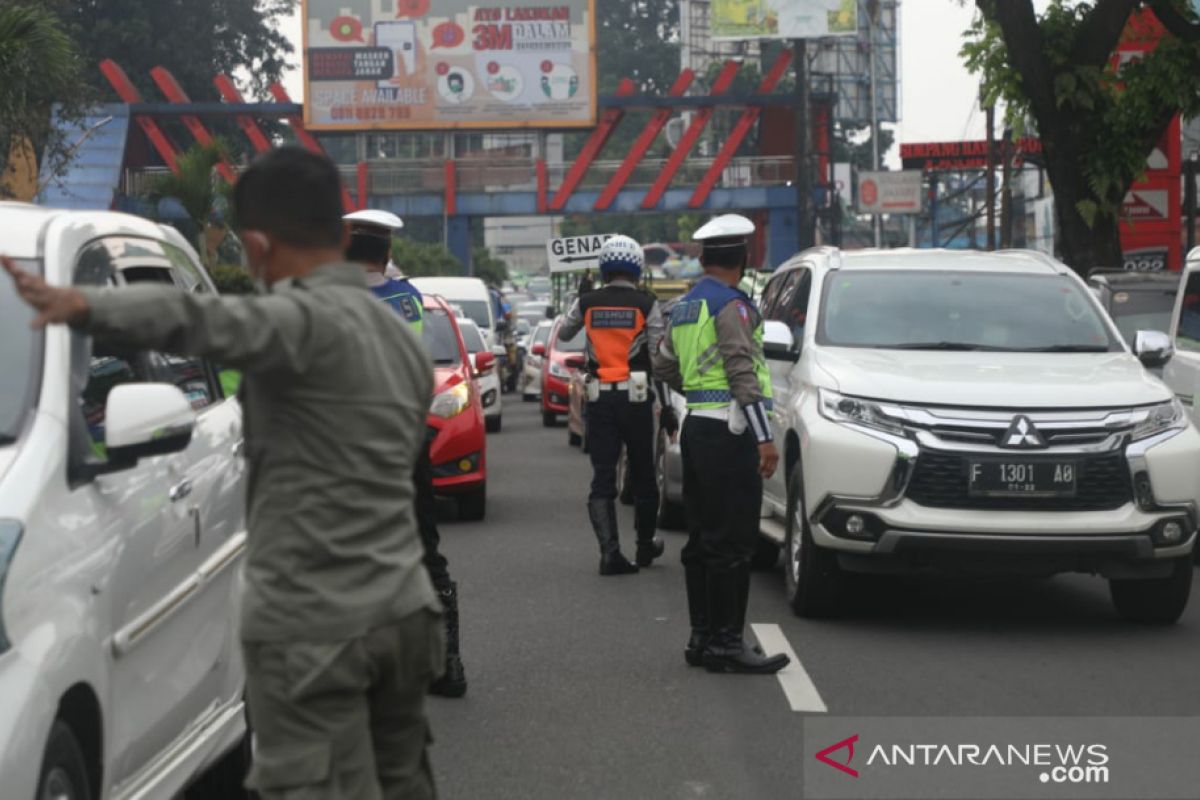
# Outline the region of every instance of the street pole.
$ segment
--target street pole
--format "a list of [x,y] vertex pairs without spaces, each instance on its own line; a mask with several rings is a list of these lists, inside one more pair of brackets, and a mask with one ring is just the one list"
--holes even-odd
[[[880,170],[879,133],[879,124],[877,103],[876,26],[875,14],[878,10],[877,4],[868,11],[868,35],[869,91],[872,155],[872,169],[876,171]],[[874,246],[879,249],[882,245],[882,217],[878,213],[872,216]]]
[[985,108],[986,127],[987,164],[985,177],[986,213],[987,234],[986,239],[986,249],[991,251],[996,249],[996,234],[995,197],[996,192],[995,179],[996,160],[995,145],[995,111],[994,106],[990,105]]
[[930,197],[931,219],[930,229],[931,235],[931,247],[937,249],[939,246],[940,235],[938,223],[938,175],[935,173],[930,176]]
[[1012,156],[1010,144],[1011,133],[1007,128],[1000,144],[1002,177],[1000,227],[1000,247],[1007,250],[1012,247],[1013,208],[1011,183],[1012,179]]
[[1185,257],[1196,245],[1195,217],[1197,208],[1197,190],[1196,183],[1198,158],[1200,160],[1200,153],[1192,152],[1184,163],[1185,184],[1184,189],[1184,215],[1186,227],[1186,248]]
[[797,227],[798,248],[803,250],[813,247],[815,243],[815,216],[812,197],[813,176],[810,161],[810,118],[809,113],[810,95],[808,81],[806,42],[802,39],[795,39],[793,43],[796,82],[795,89],[796,119],[796,154],[795,159],[796,173]]

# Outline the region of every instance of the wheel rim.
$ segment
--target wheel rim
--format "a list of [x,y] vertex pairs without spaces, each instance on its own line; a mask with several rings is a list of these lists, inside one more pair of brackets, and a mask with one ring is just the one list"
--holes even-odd
[[78,794],[74,784],[68,772],[60,767],[55,767],[47,774],[43,788],[41,800],[75,800]]
[[804,526],[804,508],[801,500],[797,497],[794,502],[794,508],[792,522],[792,534],[789,538],[789,567],[794,585],[799,585],[800,579],[803,554],[802,542]]

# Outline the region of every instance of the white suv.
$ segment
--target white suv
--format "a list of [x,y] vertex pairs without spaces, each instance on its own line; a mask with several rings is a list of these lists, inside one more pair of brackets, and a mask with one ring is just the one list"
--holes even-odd
[[934,570],[1042,575],[1075,570],[1106,576],[1119,614],[1138,621],[1173,622],[1188,603],[1200,493],[1200,437],[1168,388],[1145,370],[1170,358],[1170,343],[1161,335],[1143,335],[1133,355],[1081,279],[1059,262],[1034,252],[861,251],[849,254],[826,248],[803,252],[781,268],[764,290],[765,342],[775,393],[774,422],[784,465],[766,485],[763,534],[784,549],[788,600],[799,615],[818,615],[836,612],[845,572],[904,572]]
[[[158,798],[174,796],[205,771],[211,796],[237,797],[246,757],[242,668],[236,630],[239,572],[245,541],[240,405],[223,395],[217,366],[200,359],[107,346],[58,326],[42,332],[29,328],[30,316],[8,285],[0,285],[0,623],[0,792],[6,800],[45,798]],[[140,282],[174,284],[193,292],[214,290],[187,243],[175,231],[122,214],[63,212],[0,202],[0,249],[53,284],[124,285]]]

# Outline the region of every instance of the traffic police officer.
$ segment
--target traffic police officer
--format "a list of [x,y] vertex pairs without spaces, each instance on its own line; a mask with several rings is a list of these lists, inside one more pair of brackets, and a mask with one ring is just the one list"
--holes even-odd
[[[636,286],[645,264],[642,247],[628,236],[613,236],[605,242],[599,256],[599,270],[605,286],[577,297],[560,328],[559,340],[569,340],[585,328],[587,332],[588,403],[587,408],[588,444],[594,474],[588,504],[589,516],[600,545],[600,575],[630,574],[648,566],[665,551],[663,542],[655,537],[659,497],[654,472],[654,402],[650,391],[651,353],[663,335],[663,318],[655,297]],[[636,567],[620,552],[615,503],[617,496],[616,472],[623,444],[626,451],[635,504],[635,529],[637,534]]]
[[[414,474],[418,529],[425,549],[424,562],[445,610],[446,628],[446,661],[444,674],[431,685],[432,693],[447,697],[461,697],[466,693],[467,683],[460,652],[457,584],[450,578],[447,559],[441,554],[430,450],[435,430],[428,429]],[[388,304],[421,336],[424,326],[424,307],[422,293],[390,263],[391,237],[404,226],[402,220],[393,213],[375,210],[363,210],[346,215],[344,219],[350,226],[351,237],[346,252],[347,259],[365,266],[368,286],[377,297]],[[399,277],[387,277],[389,270]]]
[[685,503],[689,538],[682,554],[692,633],[684,653],[688,664],[717,672],[774,673],[788,664],[787,655],[765,656],[759,648],[745,645],[743,638],[750,579],[750,562],[758,535],[764,477],[772,475],[779,461],[768,418],[771,407],[771,378],[762,353],[763,321],[751,298],[737,288],[748,260],[748,236],[755,230],[753,222],[739,215],[723,215],[702,226],[692,238],[703,243],[701,262],[706,275],[671,309],[667,335],[653,358],[657,376],[685,394],[689,410],[682,433]]

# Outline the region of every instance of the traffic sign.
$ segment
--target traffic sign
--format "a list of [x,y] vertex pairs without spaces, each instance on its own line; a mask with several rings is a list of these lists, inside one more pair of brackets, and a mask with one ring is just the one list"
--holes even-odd
[[615,234],[597,234],[595,235],[559,238],[547,240],[547,257],[551,273],[575,271],[596,267],[598,263],[599,255],[605,241]]

